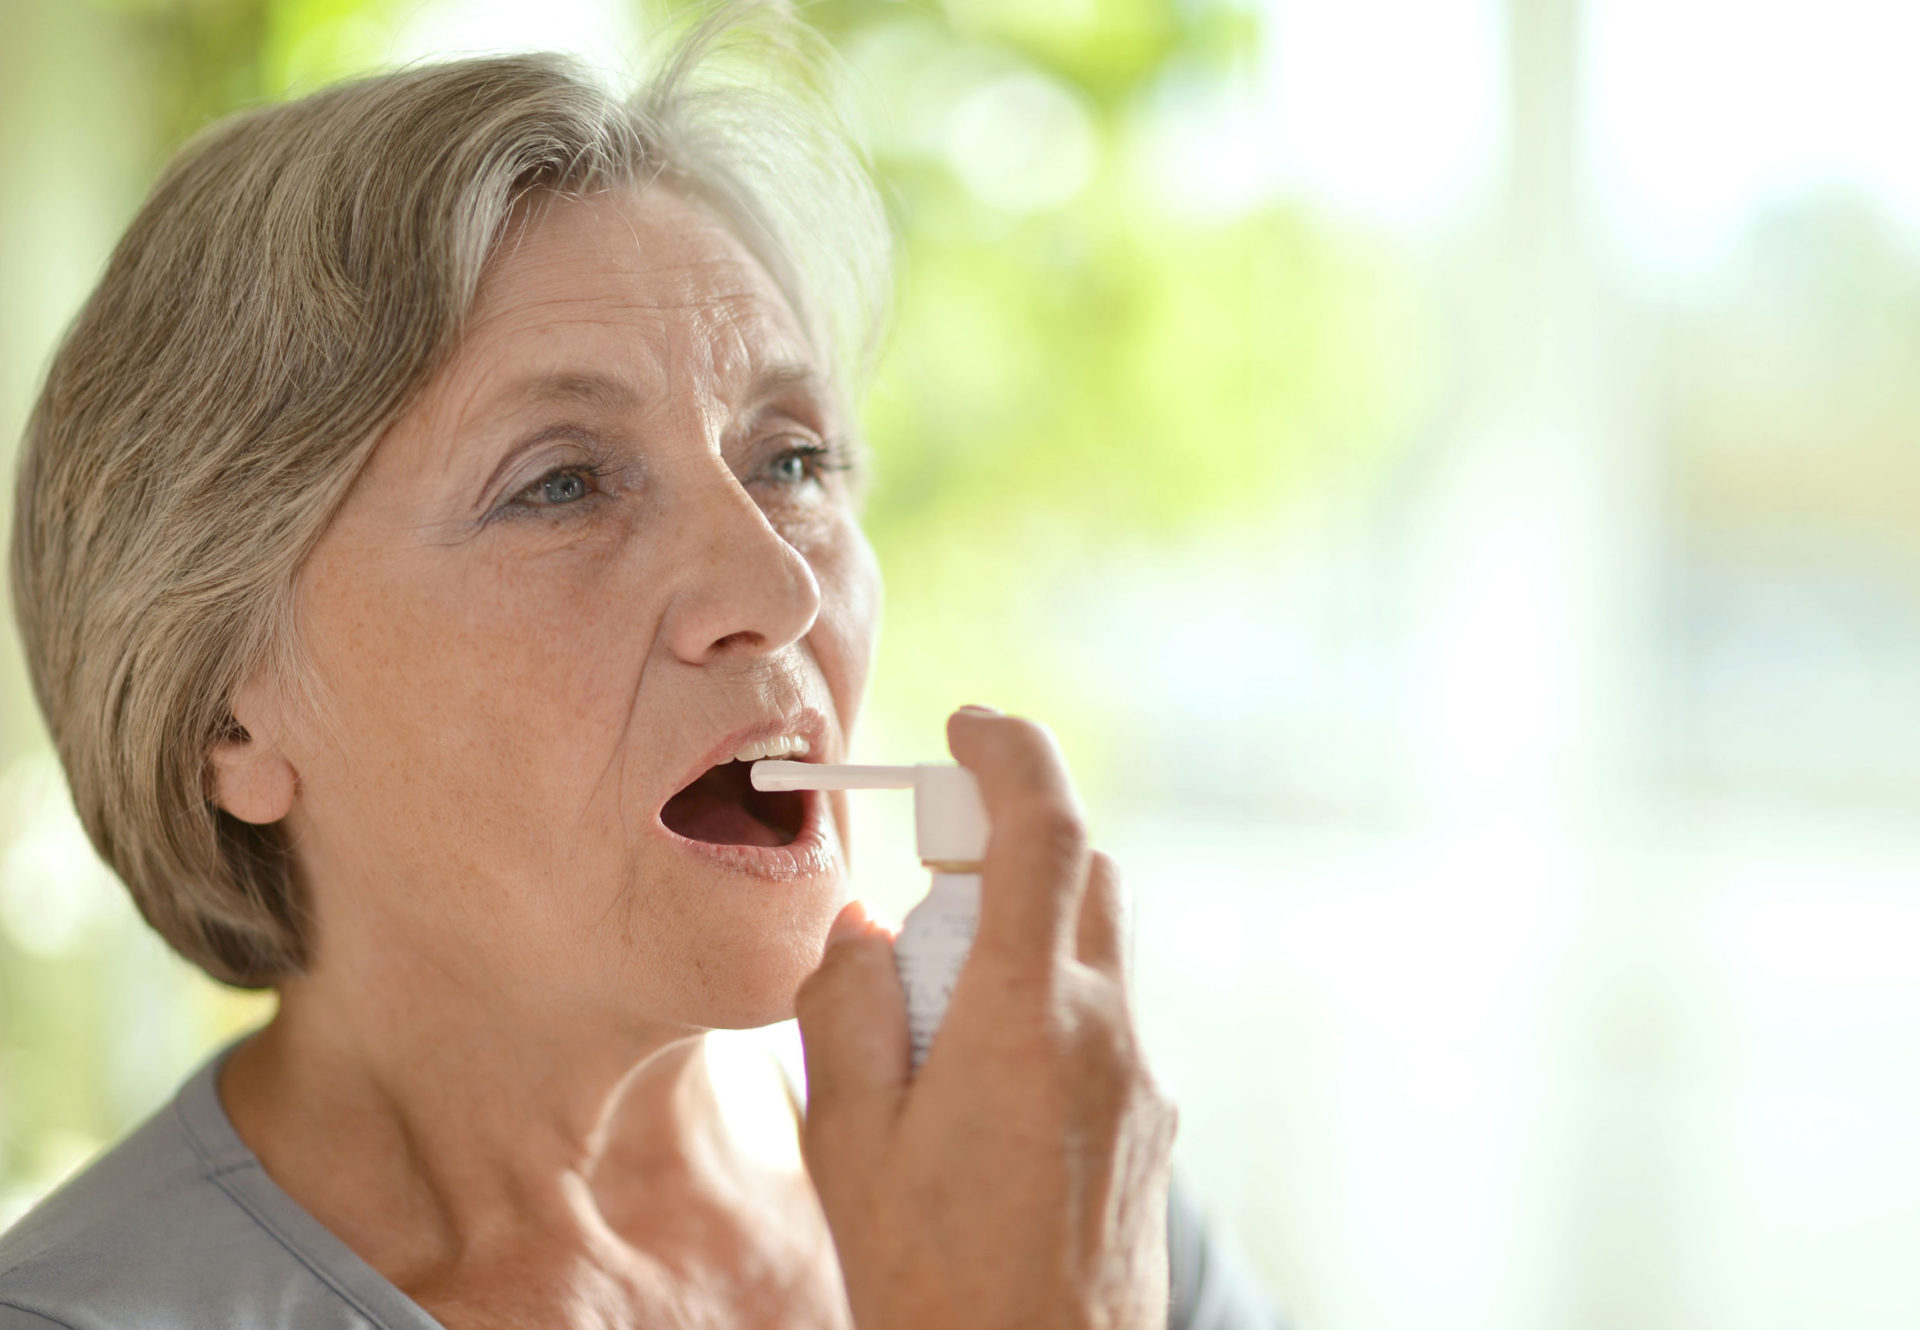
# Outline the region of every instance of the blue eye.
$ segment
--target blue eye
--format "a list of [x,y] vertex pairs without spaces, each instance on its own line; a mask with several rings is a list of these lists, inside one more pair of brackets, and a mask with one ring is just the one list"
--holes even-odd
[[849,470],[851,465],[834,446],[815,443],[807,443],[788,449],[776,456],[772,464],[776,479],[786,484],[798,485],[811,478],[824,486],[826,473]]
[[546,508],[573,505],[597,491],[592,482],[601,474],[598,468],[587,466],[569,466],[556,469],[532,483],[515,496],[514,505],[526,508]]
[[775,459],[774,465],[777,477],[796,483],[807,479],[810,473],[806,457],[800,449],[794,449]]
[[570,502],[582,496],[587,492],[585,479],[578,472],[559,472],[542,480],[539,485],[542,496],[548,503],[559,504]]

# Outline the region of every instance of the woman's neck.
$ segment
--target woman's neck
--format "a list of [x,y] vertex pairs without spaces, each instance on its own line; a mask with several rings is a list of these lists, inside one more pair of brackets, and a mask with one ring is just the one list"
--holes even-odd
[[557,1280],[556,1299],[582,1278],[672,1285],[676,1271],[696,1283],[744,1259],[773,1210],[797,1203],[805,1177],[781,1180],[745,1155],[730,1137],[707,1069],[703,1034],[678,1029],[610,1035],[580,1028],[516,1028],[510,1015],[475,1004],[405,1003],[315,974],[286,985],[274,1020],[228,1059],[218,1091],[238,1132],[276,1182],[390,1281],[410,1293],[471,1284],[474,1272],[512,1269],[522,1290]]

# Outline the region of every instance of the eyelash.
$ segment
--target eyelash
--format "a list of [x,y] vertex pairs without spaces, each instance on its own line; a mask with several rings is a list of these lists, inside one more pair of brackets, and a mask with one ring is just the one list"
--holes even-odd
[[[507,505],[508,509],[533,510],[555,509],[577,506],[593,493],[603,493],[597,482],[612,473],[612,468],[595,463],[581,463],[557,467],[540,476],[516,493]],[[771,460],[776,463],[797,455],[808,461],[809,477],[824,483],[830,473],[853,471],[854,466],[841,443],[836,440],[825,443],[805,443],[783,450]],[[578,499],[563,503],[522,503],[523,499],[557,477],[566,475],[582,475],[595,482],[594,490]]]
[[811,476],[823,482],[828,474],[851,471],[854,465],[843,446],[836,440],[826,443],[806,443],[784,450],[772,460],[777,463],[793,456],[800,456],[808,461]]

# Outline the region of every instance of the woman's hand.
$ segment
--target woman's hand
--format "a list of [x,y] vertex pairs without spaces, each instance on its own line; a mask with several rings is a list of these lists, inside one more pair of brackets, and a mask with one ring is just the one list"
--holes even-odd
[[796,995],[809,1086],[803,1152],[836,1243],[856,1323],[863,1330],[1027,1330],[1032,1327],[1164,1328],[1168,1315],[1166,1203],[1176,1112],[1145,1067],[1129,1011],[1117,876],[1111,859],[1087,846],[1083,814],[1049,730],[1023,718],[963,710],[948,720],[950,751],[977,777],[993,831],[983,867],[980,929],[930,1054],[910,1082],[905,1010],[888,934],[851,903],[836,921],[823,962]]

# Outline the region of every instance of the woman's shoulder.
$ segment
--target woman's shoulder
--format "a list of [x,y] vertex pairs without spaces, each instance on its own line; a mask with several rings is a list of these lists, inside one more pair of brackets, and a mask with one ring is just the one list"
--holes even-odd
[[134,1305],[118,1306],[119,1296],[153,1280],[162,1288],[180,1265],[181,1247],[219,1229],[220,1207],[210,1199],[203,1166],[171,1102],[52,1193],[0,1236],[0,1308],[33,1312],[58,1324],[93,1324],[101,1311],[136,1311]]
[[174,1098],[0,1235],[0,1330],[44,1330],[48,1324],[80,1330],[134,1327],[169,1330],[215,1325],[411,1328],[421,1322],[391,1318],[358,1303],[353,1286],[360,1271],[331,1268],[338,1256],[301,1229],[301,1222],[319,1227],[276,1188],[226,1119],[213,1084],[224,1049],[192,1075]]

